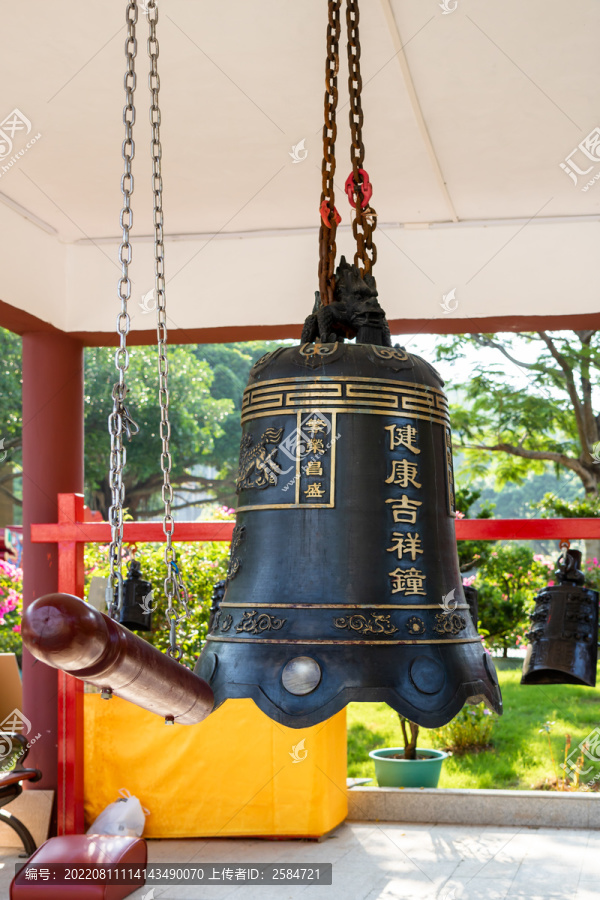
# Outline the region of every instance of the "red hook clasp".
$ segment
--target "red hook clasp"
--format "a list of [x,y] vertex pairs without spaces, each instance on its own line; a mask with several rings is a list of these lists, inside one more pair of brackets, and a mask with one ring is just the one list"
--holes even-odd
[[[358,171],[362,180],[359,186],[363,197],[361,205],[364,209],[367,207],[373,192],[373,188],[366,170],[359,168]],[[354,181],[354,174],[352,171],[345,182],[345,190],[347,194],[350,205],[354,208],[356,207],[356,201],[354,196],[356,193],[357,187]]]
[[[320,214],[323,221],[326,227],[331,228],[330,217],[330,212],[327,200],[323,200],[320,209]],[[341,221],[341,217],[334,205],[334,210],[335,222],[337,226]]]

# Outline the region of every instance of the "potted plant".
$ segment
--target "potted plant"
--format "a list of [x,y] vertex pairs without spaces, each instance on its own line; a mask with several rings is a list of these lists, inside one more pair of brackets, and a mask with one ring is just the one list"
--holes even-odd
[[385,748],[371,751],[368,755],[374,760],[377,782],[380,787],[437,787],[443,762],[450,755],[444,751],[418,748],[417,741],[420,727],[399,714],[399,718],[403,736],[404,747]]

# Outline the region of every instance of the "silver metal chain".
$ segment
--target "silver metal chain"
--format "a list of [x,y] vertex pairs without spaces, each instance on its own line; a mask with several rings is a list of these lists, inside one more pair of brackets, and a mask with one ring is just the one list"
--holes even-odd
[[117,333],[119,337],[119,346],[115,354],[115,364],[119,377],[112,390],[113,408],[108,420],[108,428],[110,436],[110,474],[111,504],[108,514],[111,531],[111,541],[109,549],[110,575],[107,590],[107,604],[109,615],[115,619],[122,605],[123,593],[122,561],[124,488],[123,473],[126,462],[126,452],[123,442],[123,433],[130,439],[139,429],[133,421],[125,404],[127,392],[126,375],[129,365],[129,353],[127,347],[127,338],[130,328],[128,304],[131,294],[131,282],[129,276],[129,267],[132,257],[132,250],[129,238],[133,220],[131,197],[134,185],[131,165],[134,155],[133,127],[135,120],[134,94],[136,86],[135,59],[137,53],[136,24],[139,17],[136,0],[128,3],[126,10],[127,37],[125,44],[127,67],[124,79],[125,93],[125,103],[123,113],[125,132],[122,148],[124,171],[121,181],[123,204],[120,216],[122,235],[119,253],[122,271],[118,286],[118,294],[121,306],[117,321]]
[[155,286],[156,301],[160,420],[160,434],[162,443],[161,466],[163,475],[162,498],[164,505],[163,529],[166,541],[164,555],[167,571],[164,588],[167,599],[167,617],[169,621],[170,631],[168,655],[176,659],[181,659],[183,649],[177,642],[177,625],[188,616],[188,597],[177,563],[176,552],[173,545],[174,521],[171,509],[173,493],[170,477],[172,462],[169,446],[171,431],[169,416],[166,298],[165,288],[162,193],[163,187],[161,168],[162,149],[160,135],[161,116],[159,102],[160,80],[158,72],[159,45],[156,35],[158,12],[156,0],[148,0],[147,11],[149,25],[148,52],[150,63],[149,86],[151,94],[150,119],[152,134],[151,141],[154,232]]

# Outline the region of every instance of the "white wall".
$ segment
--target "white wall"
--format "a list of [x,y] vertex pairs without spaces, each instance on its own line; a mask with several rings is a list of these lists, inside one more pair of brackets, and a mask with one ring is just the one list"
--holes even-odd
[[[589,313],[600,312],[600,223],[596,221],[437,227],[416,230],[382,225],[375,233],[379,254],[376,271],[380,299],[390,319],[434,319]],[[310,313],[317,284],[317,232],[286,233],[169,240],[166,245],[167,298],[172,341],[178,328],[188,328],[299,323]],[[0,271],[0,298],[68,331],[113,332],[118,309],[117,282],[120,275],[116,242],[62,244],[11,210],[0,204],[0,223],[3,235]],[[154,332],[154,315],[141,312],[140,300],[153,286],[152,243],[144,240],[133,245],[131,327]],[[352,256],[352,239],[348,230],[339,230],[337,251]],[[454,288],[458,309],[445,315],[440,305],[443,296]]]

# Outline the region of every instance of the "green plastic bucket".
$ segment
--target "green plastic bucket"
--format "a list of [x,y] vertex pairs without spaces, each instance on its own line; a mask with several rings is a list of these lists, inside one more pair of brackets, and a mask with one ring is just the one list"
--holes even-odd
[[372,751],[368,755],[374,760],[377,782],[380,787],[422,787],[435,788],[438,784],[444,759],[450,754],[438,750],[417,748],[417,754],[428,758],[411,760],[389,758],[395,755],[404,753],[404,748],[386,748]]

